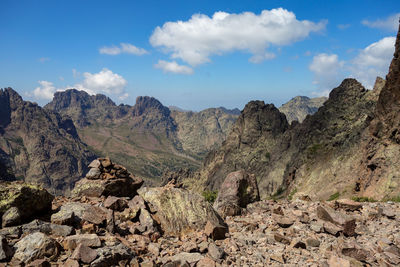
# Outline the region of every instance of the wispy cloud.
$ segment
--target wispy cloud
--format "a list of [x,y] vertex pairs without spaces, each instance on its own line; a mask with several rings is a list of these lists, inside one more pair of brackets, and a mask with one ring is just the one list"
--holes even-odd
[[127,54],[139,55],[144,55],[149,53],[148,51],[142,48],[137,47],[134,45],[127,43],[120,43],[120,45],[118,46],[105,46],[99,49],[99,53],[102,54],[112,55]]
[[371,21],[372,20],[366,20],[366,19],[361,22],[362,24],[371,28],[376,28],[391,31],[396,31],[398,28],[399,23],[400,13],[397,13],[392,15],[387,17],[388,18],[379,19]]
[[182,65],[180,65],[175,61],[170,62],[162,60],[159,60],[157,64],[154,65],[155,68],[164,70],[162,71],[166,73],[184,74],[188,75],[193,74],[193,69],[188,66]]
[[220,55],[234,51],[243,51],[251,54],[250,62],[256,63],[274,58],[275,54],[266,50],[272,45],[277,46],[288,45],[306,38],[313,32],[319,32],[325,29],[327,21],[314,22],[306,20],[298,20],[294,13],[282,8],[276,9],[264,10],[258,15],[251,12],[245,12],[238,14],[223,12],[215,12],[212,17],[202,14],[195,14],[188,21],[166,22],[162,27],[157,27],[150,38],[150,43],[155,47],[161,47],[163,52],[170,54],[172,59],[180,59],[192,66],[203,64],[211,61],[211,56],[216,55]]
[[341,30],[349,29],[348,28],[352,25],[350,24],[341,24],[337,25],[337,28]]

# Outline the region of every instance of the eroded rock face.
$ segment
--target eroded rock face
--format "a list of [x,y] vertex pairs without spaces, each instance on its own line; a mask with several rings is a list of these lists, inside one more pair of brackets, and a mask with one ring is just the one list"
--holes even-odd
[[311,115],[318,111],[318,110],[323,104],[327,99],[326,97],[311,98],[304,96],[298,96],[293,98],[289,101],[281,106],[279,110],[286,115],[288,122],[291,123],[294,121],[301,122],[305,119],[307,115]]
[[255,176],[244,171],[245,170],[241,170],[228,174],[218,191],[218,196],[213,206],[216,211],[223,217],[229,216],[240,215],[241,209],[246,207],[250,203],[260,200],[257,183]]
[[150,205],[151,209],[155,211],[155,214],[159,220],[163,231],[167,234],[176,234],[203,230],[206,225],[207,221],[209,221],[216,225],[225,225],[222,219],[209,203],[204,200],[201,196],[181,188],[168,188],[164,187],[150,188],[144,187],[138,191],[139,195]]
[[[57,113],[42,108],[34,103],[24,101],[18,93],[10,88],[0,89],[0,172],[6,172],[9,177],[5,179],[10,179],[10,175],[15,178],[23,181],[42,185],[54,194],[61,194],[68,193],[71,189],[76,181],[82,177],[87,170],[87,164],[94,158],[94,154],[88,151],[87,147],[80,139],[72,120],[61,116]],[[2,170],[1,166],[5,166],[6,171]]]

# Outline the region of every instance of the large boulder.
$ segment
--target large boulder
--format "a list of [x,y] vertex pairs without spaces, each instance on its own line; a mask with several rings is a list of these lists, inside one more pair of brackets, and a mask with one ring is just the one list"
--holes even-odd
[[53,214],[51,217],[51,222],[55,224],[76,226],[81,224],[86,221],[87,222],[92,223],[97,225],[102,224],[106,221],[107,215],[107,209],[100,207],[94,206],[90,204],[86,203],[74,202],[68,202],[63,204],[58,212]]
[[111,159],[105,158],[100,158],[95,160],[89,165],[90,169],[86,177],[77,182],[72,192],[73,197],[87,196],[92,197],[108,196],[129,197],[135,196],[137,191],[143,184],[143,180],[139,177],[137,177],[128,172],[126,168],[120,165],[112,163]]
[[250,203],[257,201],[260,199],[257,183],[257,181],[254,175],[248,173],[243,170],[232,172],[227,175],[219,190],[217,199],[214,204],[214,210],[215,208],[222,217],[238,215],[241,213],[241,209],[246,207]]
[[37,259],[40,259],[45,257],[51,260],[55,260],[58,256],[60,251],[60,245],[52,238],[40,232],[36,232],[26,236],[16,243],[15,247],[16,251],[13,258],[16,260],[26,263],[28,263]]
[[175,235],[184,234],[193,231],[202,231],[207,223],[208,221],[214,225],[221,225],[228,233],[228,228],[224,221],[208,202],[201,196],[181,188],[167,187],[158,187],[152,188],[144,187],[138,190],[139,195],[149,204],[151,211],[155,213],[156,220],[160,222],[162,230],[167,234]]
[[2,223],[3,227],[16,225],[29,220],[36,216],[38,216],[51,211],[53,196],[40,186],[17,182],[0,182],[0,215],[4,217]]

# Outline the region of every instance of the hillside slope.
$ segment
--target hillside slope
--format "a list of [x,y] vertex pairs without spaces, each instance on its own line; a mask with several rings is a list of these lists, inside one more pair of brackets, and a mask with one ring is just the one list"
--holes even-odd
[[80,139],[73,123],[70,119],[65,118],[54,112],[46,110],[31,102],[23,101],[22,97],[11,88],[0,89],[0,168],[1,180],[12,180],[17,179],[32,183],[38,183],[42,184],[54,194],[68,193],[77,180],[84,176],[88,169],[87,166],[95,155],[89,151],[87,147]]

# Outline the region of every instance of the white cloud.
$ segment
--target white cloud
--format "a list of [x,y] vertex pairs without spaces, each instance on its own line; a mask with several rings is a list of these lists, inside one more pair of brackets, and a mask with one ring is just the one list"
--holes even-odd
[[40,86],[35,88],[33,92],[34,97],[38,99],[43,99],[50,100],[54,97],[53,96],[56,91],[56,87],[54,86],[52,82],[46,81],[39,81],[37,82],[41,85]]
[[99,72],[94,74],[87,72],[83,73],[84,80],[80,83],[79,83],[74,86],[76,89],[83,90],[91,94],[104,93],[112,95],[118,95],[123,94],[123,90],[127,83],[127,82],[122,76],[117,74],[106,68],[104,68]]
[[[40,86],[36,88],[33,92],[34,97],[38,99],[44,99],[51,100],[53,96],[56,91],[64,91],[67,89],[74,88],[79,90],[83,90],[92,95],[101,93],[106,94],[117,97],[122,100],[130,96],[123,90],[127,84],[127,82],[121,75],[114,73],[110,70],[104,67],[99,73],[93,73],[85,72],[82,74],[84,78],[82,82],[78,83],[73,86],[68,86],[64,88],[56,88],[52,82],[46,81],[39,81]],[[75,69],[75,73],[77,73]]]
[[120,43],[120,46],[103,47],[99,49],[99,53],[101,54],[114,55],[122,54],[122,53],[126,54],[141,55],[148,54],[148,51],[142,48],[140,48],[128,43]]
[[339,61],[337,54],[328,54],[322,53],[314,56],[312,62],[309,66],[309,69],[314,73],[314,77],[313,84],[316,84],[319,90],[323,92],[324,96],[327,92],[327,90],[330,90],[336,86],[337,86],[341,78],[342,78],[340,74],[344,65],[345,61]]
[[398,29],[399,23],[400,13],[398,13],[393,15],[392,15],[384,19],[378,19],[374,21],[364,20],[361,22],[362,24],[371,28],[375,28],[392,31],[396,31]]
[[228,52],[237,51],[244,51],[252,54],[250,61],[255,63],[269,59],[274,58],[274,54],[267,52],[267,48],[272,45],[280,46],[290,44],[305,39],[312,32],[317,32],[321,31],[325,28],[327,21],[323,21],[316,23],[305,20],[297,20],[294,13],[282,8],[276,9],[264,10],[258,15],[251,12],[246,12],[238,14],[232,14],[224,12],[217,12],[211,17],[201,14],[195,14],[187,21],[167,22],[161,27],[157,27],[150,38],[150,43],[155,47],[161,47],[165,53],[171,53],[171,58],[176,59],[178,58],[193,66],[209,62],[212,55],[221,55]]
[[372,88],[375,80],[377,76],[383,77],[387,74],[390,62],[393,56],[394,50],[395,41],[395,37],[385,37],[377,42],[373,43],[364,49],[352,60],[350,68],[351,74],[363,84],[366,88]]
[[175,61],[170,62],[162,60],[159,60],[157,64],[154,65],[155,68],[164,70],[162,71],[166,73],[184,74],[189,75],[189,74],[193,74],[193,69],[187,66],[181,65],[180,65]]

